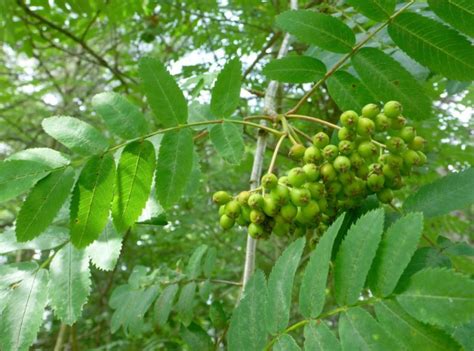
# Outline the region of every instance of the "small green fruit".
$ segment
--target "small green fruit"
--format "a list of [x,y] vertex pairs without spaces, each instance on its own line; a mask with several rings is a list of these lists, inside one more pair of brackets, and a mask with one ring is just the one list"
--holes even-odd
[[337,176],[336,171],[333,166],[333,165],[329,163],[326,163],[322,165],[320,169],[320,174],[324,182],[330,182],[336,179]]
[[305,165],[304,164],[303,169],[306,175],[306,180],[310,182],[313,182],[318,180],[319,178],[319,171],[318,167],[314,164],[313,163],[309,163]]
[[398,176],[399,176],[399,171],[388,164],[384,164],[382,170],[382,172],[385,178],[389,179],[393,179]]
[[308,189],[302,188],[292,188],[290,191],[290,198],[292,203],[296,206],[304,206],[309,202],[311,198],[311,194]]
[[376,145],[369,141],[363,141],[359,146],[357,150],[360,155],[364,158],[372,158],[377,156],[378,154],[378,149]]
[[309,190],[312,198],[314,199],[318,199],[324,196],[325,192],[325,188],[323,184],[318,182],[312,182],[308,183],[305,183],[303,187]]
[[356,169],[357,169],[365,164],[365,160],[363,159],[359,153],[355,152],[351,154],[350,158],[351,166]]
[[281,217],[285,220],[289,222],[291,222],[295,217],[297,213],[297,207],[291,203],[290,202],[285,205],[281,207],[280,212]]
[[278,179],[276,175],[272,173],[268,173],[263,176],[261,180],[261,183],[264,188],[269,190],[275,188],[278,183]]
[[406,126],[400,130],[399,134],[402,139],[407,143],[411,143],[414,139],[416,135],[416,132],[414,128],[410,126]]
[[288,174],[288,182],[291,186],[295,187],[299,187],[303,185],[305,183],[306,179],[306,175],[305,171],[301,168],[300,167],[296,167],[292,169],[291,169]]
[[278,181],[278,183],[284,185],[288,185],[288,177],[286,176],[281,176]]
[[338,147],[340,153],[347,156],[351,154],[354,151],[355,147],[354,143],[350,141],[346,140],[343,140],[339,142]]
[[393,119],[396,118],[401,115],[402,111],[402,105],[397,101],[388,101],[384,106],[383,111],[386,116]]
[[393,199],[393,193],[391,189],[386,188],[377,193],[377,197],[380,202],[385,203],[391,203]]
[[248,191],[241,191],[237,196],[237,201],[238,201],[240,205],[245,206],[243,205],[247,205],[249,197],[250,197],[251,193]]
[[354,111],[350,110],[343,112],[340,117],[341,124],[345,127],[352,129],[357,125],[358,118],[359,118],[358,114]]
[[303,158],[305,153],[306,148],[303,145],[299,144],[294,144],[290,149],[288,155],[291,158],[295,160],[299,160]]
[[328,194],[331,196],[334,196],[340,193],[341,192],[343,187],[341,183],[337,181],[332,181],[334,182],[329,183],[326,189]]
[[224,214],[224,215],[221,216],[219,222],[221,227],[225,230],[227,230],[233,227],[235,223],[235,222],[234,218],[232,218]]
[[343,185],[347,185],[353,182],[355,177],[354,173],[350,172],[345,172],[347,173],[341,173],[338,178],[338,179]]
[[326,212],[328,208],[328,202],[326,198],[322,198],[317,201],[321,212]]
[[369,165],[369,174],[376,174],[380,175],[383,174],[382,168],[383,170],[383,164],[379,163],[373,163]]
[[311,147],[306,148],[303,159],[305,163],[319,163],[322,159],[322,155],[321,150],[314,146],[309,146]]
[[301,207],[301,215],[307,219],[311,221],[314,221],[316,216],[320,213],[320,209],[318,204],[316,201],[312,200],[306,205],[307,206]]
[[401,153],[406,149],[406,145],[404,141],[399,137],[392,137],[386,142],[386,146],[389,151],[394,154],[398,154],[397,155]]
[[375,130],[375,124],[371,119],[363,117],[360,117],[358,121],[356,130],[358,135],[365,137],[369,136],[373,134]]
[[338,154],[338,148],[336,145],[330,144],[331,145],[327,145],[323,150],[323,155],[326,160],[331,161],[335,159]]
[[366,105],[362,108],[362,116],[366,118],[373,119],[380,113],[380,108],[375,104],[371,103]]
[[328,145],[330,140],[328,135],[327,134],[323,132],[318,132],[313,138],[313,145],[320,149],[322,149],[327,145]]
[[240,215],[241,211],[241,206],[237,200],[232,200],[226,204],[225,207],[225,215],[226,215],[231,218],[235,219]]
[[334,169],[340,173],[344,173],[348,171],[350,169],[351,165],[350,160],[348,157],[344,156],[337,156],[333,163]]
[[384,175],[372,174],[368,176],[367,181],[367,187],[371,190],[375,192],[382,190],[384,186],[385,180]]
[[264,222],[266,218],[264,213],[263,212],[259,210],[253,209],[250,213],[250,220],[252,223],[256,223],[259,224]]
[[380,131],[381,132],[386,131],[390,128],[391,124],[391,121],[386,115],[382,114],[378,114],[375,118],[375,123],[376,131]]
[[406,124],[406,120],[404,117],[400,116],[398,116],[398,117],[392,120],[391,123],[391,128],[395,130],[399,130],[403,128]]
[[277,186],[270,191],[270,195],[275,201],[279,206],[281,206],[287,203],[289,199],[289,190],[287,186],[280,184],[277,185]]
[[416,166],[420,165],[421,161],[420,157],[417,151],[416,151],[409,149],[402,154],[402,157],[404,161],[404,163],[410,167],[412,166]]
[[219,191],[213,194],[213,202],[219,205],[223,205],[227,203],[231,200],[232,200],[232,196],[226,192],[224,191]]
[[262,208],[264,213],[268,216],[273,217],[279,212],[279,206],[277,202],[270,196],[264,196],[264,200]]
[[272,233],[273,233],[277,236],[283,236],[287,235],[290,231],[291,228],[289,223],[283,222],[277,222],[273,228]]
[[423,150],[426,143],[426,140],[423,138],[419,136],[415,136],[414,138],[409,145],[409,148],[413,150],[420,151],[422,151]]
[[261,238],[264,234],[264,229],[262,225],[253,223],[249,223],[251,224],[248,227],[248,235],[249,235],[253,238],[257,239]]
[[257,193],[254,193],[250,195],[248,202],[249,207],[253,209],[261,209],[261,208],[263,204],[263,197],[261,194]]
[[353,131],[346,127],[342,127],[338,132],[338,139],[341,140],[353,140],[355,136],[355,134]]
[[427,163],[427,156],[421,151],[416,152],[418,153],[420,159],[420,163],[419,166],[423,165]]

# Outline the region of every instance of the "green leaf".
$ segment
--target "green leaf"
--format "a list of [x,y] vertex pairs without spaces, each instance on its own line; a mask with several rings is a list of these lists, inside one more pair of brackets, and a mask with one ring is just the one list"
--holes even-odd
[[269,62],[263,69],[263,74],[268,78],[282,82],[295,83],[299,83],[312,82],[318,80],[323,77],[326,72],[326,67],[320,60],[307,56],[292,56],[284,58],[276,59]]
[[383,21],[389,18],[395,9],[396,0],[347,0],[348,4],[353,6],[357,11],[363,14],[367,17],[376,21]]
[[64,323],[68,325],[72,325],[81,317],[83,305],[85,304],[91,291],[91,280],[89,266],[89,259],[85,250],[76,249],[72,244],[68,243],[56,255],[53,259],[50,265],[50,282],[48,288],[52,306],[57,317]]
[[196,287],[196,282],[190,282],[183,286],[180,293],[176,306],[176,310],[182,323],[188,327],[192,320],[194,307],[196,303],[195,299]]
[[55,226],[49,226],[40,236],[30,241],[22,243],[17,241],[14,228],[6,229],[0,236],[0,254],[4,254],[10,252],[18,250],[46,250],[54,248],[69,240],[69,232],[67,228]]
[[191,132],[185,128],[179,131],[166,133],[162,139],[158,157],[158,162],[156,172],[156,190],[158,199],[161,205],[165,208],[169,207],[179,200],[185,189],[192,170],[193,162],[193,138]]
[[459,350],[459,347],[453,339],[443,331],[434,327],[421,323],[406,313],[397,302],[388,300],[378,302],[375,306],[376,315],[379,323],[395,337],[398,341],[404,345],[406,350],[437,351]]
[[414,13],[402,13],[391,22],[388,28],[389,35],[397,45],[410,56],[421,64],[426,66],[435,72],[440,73],[448,78],[461,81],[469,81],[474,79],[474,64],[472,58],[474,55],[474,46],[470,43],[468,39],[441,23],[427,17]]
[[472,25],[474,22],[474,3],[470,0],[428,0],[429,7],[442,19],[458,30],[474,38],[474,26]]
[[424,91],[423,87],[412,77],[408,71],[399,64],[396,60],[379,50],[374,48],[363,48],[352,58],[352,62],[361,79],[365,85],[377,99],[382,101],[397,100],[401,102],[403,106],[405,116],[411,119],[418,120],[423,120],[431,117],[431,101]]
[[305,351],[341,351],[341,346],[339,342],[334,334],[329,328],[325,322],[321,321],[311,321],[305,326],[304,333],[305,341],[304,345]]
[[261,350],[266,346],[267,336],[265,323],[262,323],[262,316],[264,316],[266,299],[266,287],[265,276],[261,271],[257,271],[250,279],[245,288],[242,299],[236,309],[234,309],[227,336],[228,340],[228,347],[229,351],[255,350]]
[[108,129],[120,137],[127,140],[139,137],[146,134],[148,131],[148,126],[144,116],[138,107],[130,102],[125,98],[118,94],[113,92],[107,92],[95,95],[92,99],[92,105],[94,109],[103,119]]
[[73,117],[63,116],[45,118],[42,122],[42,126],[45,132],[71,150],[85,156],[93,155],[101,153],[107,150],[109,146],[107,139],[102,134],[99,130],[87,123]]
[[474,350],[474,338],[471,337],[474,335],[474,320],[469,321],[471,322],[458,326],[449,328],[452,336],[466,351],[470,350],[470,351]]
[[236,58],[227,63],[217,77],[215,84],[212,90],[210,109],[213,115],[219,118],[227,118],[233,113],[238,106],[240,101],[241,77],[241,62]]
[[294,277],[305,245],[305,238],[300,238],[287,247],[280,257],[277,260],[269,276],[268,283],[268,297],[266,305],[265,317],[268,332],[274,334],[283,330],[288,325],[290,313],[291,301]]
[[13,160],[9,161],[0,161],[0,203],[12,199],[30,189],[37,181],[45,176],[50,172],[49,167],[43,164],[31,161],[23,160]]
[[408,197],[404,204],[405,211],[422,211],[425,217],[432,217],[446,214],[457,209],[462,209],[474,202],[474,192],[471,190],[474,189],[474,168],[469,168],[461,172],[450,174],[430,184],[424,185],[415,193]]
[[67,168],[62,170],[54,171],[38,182],[26,198],[18,214],[16,224],[16,237],[19,242],[25,242],[33,239],[42,233],[51,223],[69,195],[75,179],[75,171],[71,168]]
[[[189,115],[188,122],[191,123],[206,122],[214,119],[210,111],[210,106],[206,104],[201,104],[197,101],[193,101],[189,106]],[[208,124],[191,127],[196,130],[202,130],[208,128]]]
[[31,161],[43,164],[48,167],[52,168],[56,168],[68,165],[70,161],[66,155],[55,150],[48,148],[30,148],[15,153],[9,156],[6,160],[24,160]]
[[441,325],[457,325],[468,321],[474,318],[474,281],[468,277],[450,270],[442,268],[429,268],[418,272],[411,277],[407,287],[404,292],[397,296],[397,300],[406,311],[415,318],[426,323]]
[[320,314],[324,306],[325,298],[325,293],[330,262],[333,244],[344,220],[344,215],[341,215],[328,229],[321,238],[315,250],[311,254],[309,262],[304,272],[300,290],[299,301],[299,308],[303,316],[310,318],[315,318]]
[[189,346],[189,350],[195,350],[210,351],[214,350],[214,346],[210,337],[200,326],[193,322],[189,325],[188,329],[181,325],[181,334],[185,343]]
[[242,135],[242,129],[230,122],[225,122],[215,125],[210,131],[210,138],[216,150],[224,160],[231,164],[239,164],[241,161],[245,151],[245,147]]
[[139,62],[139,74],[143,84],[144,92],[147,98],[148,102],[159,122],[166,127],[171,127],[186,123],[188,115],[188,109],[186,101],[182,92],[174,79],[159,60],[149,57],[142,57]]
[[277,16],[276,21],[277,26],[283,30],[293,35],[298,39],[305,43],[311,44],[322,48],[332,52],[343,53],[350,52],[355,42],[355,37],[351,29],[339,19],[323,14],[315,12],[311,10],[298,10],[296,11],[287,11]]
[[84,248],[98,238],[106,225],[107,222],[114,189],[115,167],[113,158],[109,155],[105,155],[101,157],[97,156],[91,157],[82,170],[73,192],[70,209],[70,226],[71,242],[78,248]]
[[349,73],[348,72],[339,70],[334,73],[327,81],[328,92],[342,111],[349,110],[361,111],[363,107],[367,104],[375,101],[375,99],[366,87],[362,83],[361,81]]
[[349,309],[346,313],[341,315],[339,322],[339,333],[343,350],[362,350],[367,351],[378,350],[382,351],[393,350],[400,350],[401,348],[396,340],[365,310],[359,307]]
[[208,246],[206,245],[200,245],[193,253],[190,258],[188,264],[186,268],[186,275],[187,275],[189,279],[196,279],[201,273],[201,263],[202,259],[208,248]]
[[155,314],[155,319],[160,326],[165,325],[168,319],[170,313],[173,306],[174,301],[179,288],[177,284],[173,284],[166,287],[162,292],[159,298],[156,300],[154,308]]
[[146,140],[131,142],[124,148],[117,168],[115,192],[112,207],[112,215],[114,224],[119,232],[125,231],[134,224],[142,212],[145,206],[150,194],[156,162],[155,150],[153,144]]
[[278,340],[273,347],[273,351],[299,351],[301,350],[297,343],[296,342],[290,335],[286,334],[285,334],[278,338]]
[[344,240],[341,244],[336,258],[334,275],[335,283],[335,294],[338,304],[343,305],[351,305],[357,302],[363,287],[382,235],[384,219],[384,213],[383,209],[377,209],[369,212],[360,217],[356,223],[351,226]]
[[4,264],[0,266],[0,315],[8,304],[11,294],[16,288],[20,282],[28,277],[34,271],[38,269],[38,265],[34,262],[19,262],[21,263]]
[[421,237],[423,228],[423,217],[421,213],[409,213],[390,226],[383,238],[373,264],[371,273],[369,275],[370,288],[378,295],[384,297],[391,294],[395,288],[403,272],[408,265],[417,248],[418,243]]
[[35,270],[26,275],[16,288],[11,292],[8,303],[3,312],[0,319],[0,349],[10,351],[27,350],[34,341],[41,325],[43,322],[43,313],[47,302],[48,292],[47,286],[48,282],[48,272],[43,269]]
[[114,269],[121,252],[122,244],[122,237],[116,230],[112,222],[109,222],[100,235],[99,238],[86,248],[87,254],[91,260],[92,264],[101,270],[110,271]]
[[215,264],[217,256],[217,249],[214,247],[210,247],[207,251],[206,257],[203,266],[203,272],[205,276],[205,277],[209,278],[212,274],[215,269]]

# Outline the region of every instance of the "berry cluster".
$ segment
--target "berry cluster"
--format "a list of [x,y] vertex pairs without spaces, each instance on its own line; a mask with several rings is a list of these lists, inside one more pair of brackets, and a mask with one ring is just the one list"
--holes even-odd
[[273,173],[265,174],[261,180],[261,188],[251,191],[244,191],[233,197],[225,191],[216,192],[213,196],[213,201],[219,205],[220,224],[223,229],[230,229],[236,223],[243,226],[248,226],[248,234],[255,238],[266,238],[272,233],[279,236],[291,233],[304,234],[307,228],[315,228],[323,232],[340,212],[358,206],[364,198],[371,194],[375,194],[381,203],[390,203],[393,199],[393,190],[399,190],[403,185],[403,176],[409,175],[413,167],[423,165],[427,160],[422,151],[426,140],[417,135],[414,128],[406,125],[406,119],[401,115],[402,107],[399,102],[391,101],[385,104],[382,114],[377,104],[369,104],[363,107],[360,117],[355,111],[346,111],[340,115],[341,128],[337,132],[338,142],[333,145],[326,133],[320,132],[313,136],[313,145],[306,147],[300,144],[293,145],[289,151],[289,157],[301,164],[291,169],[286,175],[279,178]]

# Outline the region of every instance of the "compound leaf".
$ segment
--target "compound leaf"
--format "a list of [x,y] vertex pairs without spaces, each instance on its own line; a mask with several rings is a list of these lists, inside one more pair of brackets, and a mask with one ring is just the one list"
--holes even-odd
[[278,340],[273,347],[273,351],[299,351],[301,350],[297,343],[296,342],[290,335],[286,334],[284,334],[284,335],[278,338]]
[[348,72],[339,70],[332,75],[327,81],[327,85],[329,93],[336,103],[343,111],[350,110],[361,111],[364,105],[374,101],[374,98],[367,88],[363,85],[361,81],[349,73]]
[[242,134],[242,129],[230,122],[224,122],[214,126],[210,131],[210,138],[215,148],[224,160],[231,164],[239,164],[244,154],[245,150]]
[[353,6],[357,11],[363,14],[367,17],[376,21],[383,21],[390,17],[394,10],[395,10],[396,0],[347,0],[348,4]]
[[173,305],[173,303],[179,288],[177,284],[173,284],[166,287],[162,292],[159,298],[156,300],[154,308],[155,314],[155,318],[159,326],[163,326],[167,321]]
[[227,118],[233,113],[239,104],[240,100],[241,78],[241,62],[236,58],[229,61],[224,67],[217,77],[214,87],[213,86],[210,106],[210,110],[213,115],[219,118]]
[[442,19],[458,30],[474,38],[474,26],[472,25],[474,22],[474,3],[470,0],[428,0],[429,7]]
[[109,221],[99,237],[99,238],[86,248],[87,253],[93,265],[102,270],[109,271],[113,270],[121,253],[122,243],[122,236],[118,233],[113,224]]
[[295,83],[313,82],[323,77],[326,72],[326,67],[321,61],[315,58],[307,56],[291,56],[270,61],[263,69],[263,74],[270,79],[282,82]]
[[305,351],[341,351],[341,346],[338,340],[334,334],[329,328],[325,322],[321,321],[318,322],[314,321],[310,321],[305,327],[304,331],[305,343],[304,342]]

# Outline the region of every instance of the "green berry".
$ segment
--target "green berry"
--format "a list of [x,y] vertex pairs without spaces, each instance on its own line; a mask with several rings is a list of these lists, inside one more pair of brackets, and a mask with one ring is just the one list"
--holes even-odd
[[392,154],[388,154],[386,158],[386,162],[385,163],[389,165],[391,167],[398,170],[403,166],[403,159],[401,156]]
[[319,206],[317,202],[313,200],[311,200],[306,206],[302,207],[301,208],[301,212],[302,216],[309,220],[313,220],[317,219],[315,217],[319,214],[320,210]]
[[219,222],[221,227],[225,230],[227,230],[233,227],[235,222],[234,218],[232,218],[224,214],[224,215],[221,216]]
[[375,123],[376,131],[380,131],[381,132],[386,131],[390,128],[391,124],[391,121],[386,115],[382,114],[378,114],[375,118]]
[[213,194],[213,202],[219,205],[223,205],[227,203],[231,200],[232,200],[232,196],[226,192],[224,191],[219,191]]
[[253,238],[257,239],[262,237],[264,234],[264,230],[263,226],[259,224],[251,223],[248,227],[248,235],[249,235]]
[[306,175],[305,171],[301,168],[300,167],[296,167],[292,169],[291,169],[288,174],[288,182],[291,186],[295,187],[299,187],[303,185],[305,183],[306,179]]
[[366,179],[369,174],[369,169],[367,165],[365,164],[364,164],[356,170],[356,176],[362,179]]
[[225,215],[226,215],[231,218],[235,219],[240,215],[241,211],[241,206],[237,200],[232,200],[226,204],[225,207]]
[[406,149],[406,145],[404,141],[399,137],[392,137],[386,142],[386,146],[389,151],[394,154],[398,154],[397,155],[401,153]]
[[420,155],[417,153],[419,152],[409,149],[402,154],[402,156],[404,163],[410,167],[412,166],[416,166],[420,165],[421,161]]
[[341,183],[337,181],[334,181],[329,183],[326,189],[327,193],[332,196],[339,194],[342,190],[343,187]]
[[380,163],[373,163],[369,165],[369,173],[372,174],[376,174],[381,175],[383,173],[382,168],[383,170],[383,165]]
[[351,166],[356,169],[364,165],[365,164],[365,160],[363,159],[359,153],[355,152],[351,154],[350,158]]
[[340,173],[344,173],[348,171],[350,169],[351,165],[350,160],[348,157],[344,156],[338,156],[334,161],[333,163],[334,169]]
[[283,222],[277,222],[273,228],[272,233],[273,233],[277,236],[283,236],[287,235],[290,231],[291,227],[289,223]]
[[302,188],[292,188],[290,191],[290,198],[292,203],[296,206],[304,206],[309,202],[311,198],[311,194],[308,189]]
[[279,206],[283,205],[287,203],[289,199],[289,190],[287,186],[280,184],[278,184],[275,188],[270,191],[270,195],[275,201]]
[[318,199],[324,196],[325,190],[325,188],[323,184],[318,182],[318,183],[315,182],[305,183],[304,188],[305,188],[309,190],[312,198],[314,199]]
[[250,214],[251,210],[249,206],[247,205],[243,205],[245,206],[241,206],[241,213],[240,217],[245,221],[248,223],[250,222]]
[[240,205],[245,206],[243,205],[247,205],[249,197],[250,197],[251,193],[248,191],[241,191],[237,196],[237,201],[238,201]]
[[344,189],[345,194],[352,197],[363,195],[365,191],[365,182],[360,179],[356,178],[354,182],[346,186]]
[[341,124],[345,127],[352,129],[357,125],[358,118],[359,118],[358,114],[354,111],[350,110],[343,112],[340,117]]
[[391,189],[386,188],[377,193],[377,197],[380,202],[385,203],[391,203],[393,199],[393,193]]
[[416,132],[414,128],[410,126],[405,126],[407,127],[402,128],[399,133],[400,137],[407,143],[411,143],[414,139],[416,135]]
[[275,188],[278,183],[278,179],[276,175],[272,173],[267,173],[269,174],[266,174],[262,177],[261,182],[262,186],[266,189],[271,189]]
[[409,147],[410,149],[418,151],[422,151],[423,150],[426,143],[426,140],[423,138],[419,136],[415,136],[413,140],[410,142]]
[[397,101],[388,101],[384,106],[383,111],[386,116],[393,119],[396,118],[401,115],[402,111],[402,105]]
[[292,146],[289,151],[288,156],[294,160],[299,160],[303,158],[305,153],[306,148],[302,145],[300,144],[296,144]]
[[262,208],[264,213],[268,216],[272,217],[276,215],[279,211],[279,206],[277,202],[275,201],[273,197],[269,196],[264,196],[263,204]]
[[221,215],[225,214],[225,205],[221,205],[220,207],[219,205],[219,209],[218,212],[219,216],[223,216]]
[[420,166],[426,164],[427,162],[427,156],[421,151],[416,152],[418,153],[420,160],[420,164],[419,164]]
[[366,105],[362,108],[362,116],[366,118],[373,119],[380,113],[380,108],[375,104],[371,103]]
[[347,140],[343,140],[339,142],[338,147],[340,153],[344,155],[350,155],[354,150],[355,146],[353,142]]
[[281,207],[280,212],[281,217],[285,219],[286,221],[290,222],[294,219],[297,214],[297,207],[291,203],[290,202],[285,205]]
[[382,190],[385,182],[385,179],[383,175],[375,174],[370,174],[367,179],[367,187],[371,190],[375,192]]
[[404,117],[400,116],[398,116],[398,117],[392,120],[391,123],[391,128],[395,130],[399,130],[403,128],[406,124],[406,120]]
[[344,172],[346,173],[341,173],[338,178],[338,179],[343,185],[347,185],[353,182],[355,177],[354,173],[350,172]]
[[403,178],[400,176],[396,176],[395,178],[391,179],[386,178],[386,182],[385,186],[392,189],[396,190],[401,189],[404,185]]
[[313,163],[309,163],[305,165],[304,164],[303,169],[306,175],[306,181],[308,181],[313,182],[318,180],[319,178],[319,171],[318,167],[314,164]]
[[337,176],[336,171],[331,163],[326,163],[321,166],[320,171],[321,178],[322,178],[324,182],[329,182],[335,180]]
[[378,155],[378,149],[376,145],[369,141],[363,141],[359,146],[357,150],[360,155],[364,158],[370,158],[374,157]]
[[286,176],[281,176],[278,181],[280,185],[281,184],[284,185],[288,185],[288,177]]
[[313,138],[313,145],[319,148],[319,149],[323,149],[326,145],[328,145],[330,140],[328,135],[327,134],[323,132],[318,132]]
[[355,136],[354,132],[350,130],[350,129],[346,127],[342,127],[338,132],[338,139],[341,140],[353,140]]
[[322,159],[322,155],[321,150],[314,146],[309,146],[311,147],[306,148],[303,159],[305,163],[319,163]]
[[338,154],[338,147],[332,144],[325,146],[323,150],[323,155],[326,160],[331,161],[335,159]]
[[252,209],[250,213],[250,221],[253,223],[259,224],[264,222],[266,218],[265,214],[261,211],[260,210]]
[[261,194],[257,193],[254,193],[250,195],[248,202],[249,207],[253,209],[261,209],[261,208],[263,205],[263,197]]
[[373,134],[375,130],[375,124],[371,119],[363,117],[360,117],[358,121],[356,130],[358,135],[365,137],[369,136]]
[[398,176],[399,176],[399,171],[388,164],[384,164],[382,170],[382,172],[385,178],[389,179],[393,179]]

